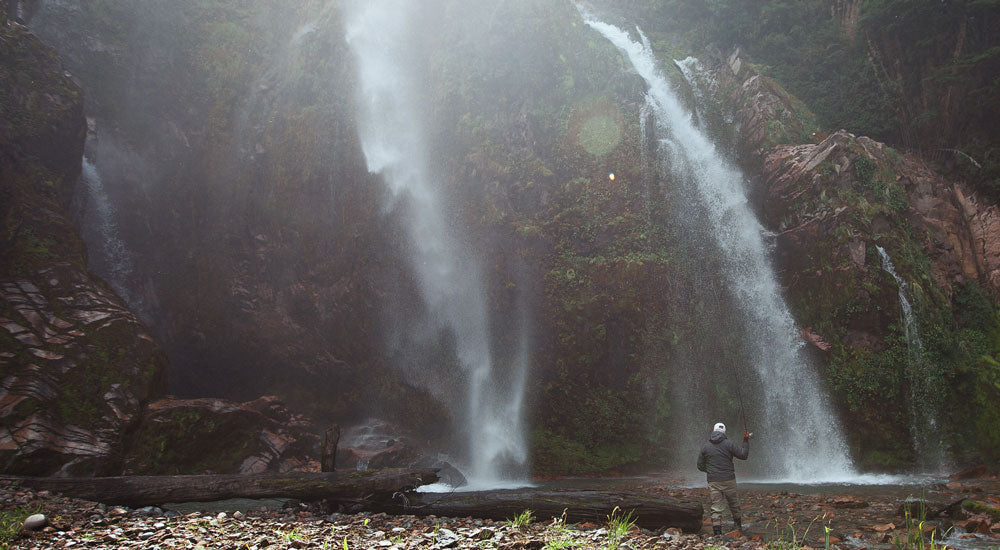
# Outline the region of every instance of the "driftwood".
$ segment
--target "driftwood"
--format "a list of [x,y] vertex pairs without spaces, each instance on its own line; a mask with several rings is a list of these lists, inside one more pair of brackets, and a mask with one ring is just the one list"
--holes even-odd
[[373,502],[370,510],[402,514],[472,517],[497,520],[511,519],[530,509],[538,521],[565,516],[568,522],[591,522],[605,525],[616,506],[623,515],[631,512],[638,526],[650,529],[677,527],[687,532],[699,532],[702,528],[703,507],[700,503],[683,501],[670,497],[632,492],[618,492],[594,490],[548,490],[518,489],[507,490],[443,493],[408,493],[405,498],[396,497],[386,506]]
[[438,478],[434,469],[386,469],[361,472],[345,471],[326,473],[298,472],[246,475],[233,474],[215,475],[131,476],[85,478],[21,477],[1,476],[0,480],[17,482],[23,486],[38,490],[47,490],[71,497],[111,504],[131,506],[157,505],[167,503],[212,501],[233,498],[292,498],[303,500],[357,501],[368,499],[390,499],[394,493],[410,490],[421,485],[435,482]]
[[321,460],[321,472],[331,472],[335,471],[335,462],[337,449],[341,433],[341,429],[339,425],[335,424],[326,430],[322,447]]

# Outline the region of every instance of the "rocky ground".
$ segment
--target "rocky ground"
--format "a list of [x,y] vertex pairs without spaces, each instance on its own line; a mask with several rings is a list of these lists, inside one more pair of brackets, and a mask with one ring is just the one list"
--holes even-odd
[[[138,509],[109,506],[25,489],[9,484],[0,484],[0,503],[6,523],[19,514],[44,513],[49,525],[39,531],[12,533],[0,541],[0,548],[35,549],[62,548],[255,549],[344,548],[429,549],[464,548],[526,549],[685,548],[752,548],[781,545],[824,547],[828,528],[831,546],[850,548],[901,547],[897,544],[916,532],[917,527],[907,530],[906,520],[897,513],[904,497],[873,494],[800,494],[784,491],[745,490],[743,496],[747,527],[745,535],[733,532],[723,537],[711,537],[707,523],[701,534],[684,534],[674,529],[649,531],[632,528],[617,539],[612,525],[585,524],[568,525],[554,519],[518,526],[511,522],[456,518],[329,513],[320,506],[286,502],[283,508],[264,508],[249,502],[227,511],[182,512],[151,507]],[[951,482],[918,489],[933,508],[969,499],[998,510],[998,514],[962,512],[960,505],[949,511],[949,517],[934,518],[927,523],[941,530],[952,529],[946,543],[953,547],[1000,548],[1000,480],[990,479]],[[701,489],[669,490],[661,485],[641,489],[707,502],[707,492]]]

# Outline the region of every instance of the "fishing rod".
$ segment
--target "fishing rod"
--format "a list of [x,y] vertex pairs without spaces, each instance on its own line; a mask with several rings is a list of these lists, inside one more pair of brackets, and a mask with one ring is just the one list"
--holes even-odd
[[742,394],[742,380],[740,375],[742,368],[740,365],[735,370],[735,376],[737,384],[737,392],[740,408],[740,412],[743,422],[745,435],[751,435],[748,429],[747,419],[744,400]]

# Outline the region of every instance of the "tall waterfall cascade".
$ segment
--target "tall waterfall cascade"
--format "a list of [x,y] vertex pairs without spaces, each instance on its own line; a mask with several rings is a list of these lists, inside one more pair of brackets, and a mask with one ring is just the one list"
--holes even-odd
[[908,285],[897,273],[889,255],[880,245],[875,247],[881,259],[883,270],[890,274],[897,284],[899,301],[903,319],[904,331],[907,348],[907,378],[910,391],[911,440],[923,468],[942,468],[947,452],[940,440],[936,406],[933,401],[933,388],[928,387],[927,380],[930,366],[925,355],[925,350],[911,302],[908,296]]
[[[724,280],[739,311],[734,311],[742,320],[746,371],[754,371],[742,381],[744,395],[751,392],[758,397],[751,412],[753,429],[769,442],[755,447],[750,454],[762,478],[810,482],[842,480],[856,477],[836,415],[827,401],[820,380],[802,351],[803,345],[772,268],[763,236],[765,231],[749,207],[742,173],[728,162],[693,120],[690,112],[685,109],[662,72],[645,36],[637,28],[640,41],[633,40],[626,31],[601,21],[583,8],[579,8],[585,23],[613,44],[623,55],[647,85],[647,101],[655,117],[655,131],[659,143],[658,152],[667,167],[670,185],[684,188],[677,196],[693,201],[683,209],[697,212],[701,222],[722,259]],[[707,427],[690,426],[707,438]]]
[[[495,486],[524,477],[527,458],[522,409],[528,352],[521,350],[519,364],[500,377],[494,363],[485,290],[480,266],[469,244],[461,241],[455,228],[450,227],[444,192],[439,186],[440,177],[432,171],[425,144],[427,137],[421,114],[426,111],[419,94],[421,76],[408,64],[417,32],[409,25],[420,8],[419,3],[403,0],[372,2],[360,0],[346,3],[346,40],[356,59],[358,75],[359,135],[369,172],[380,175],[393,195],[397,211],[404,210],[411,265],[432,323],[454,334],[456,351],[466,379],[465,410],[455,411],[466,439],[464,471],[471,488]],[[418,331],[422,319],[403,322]],[[451,376],[440,372],[436,379]]]

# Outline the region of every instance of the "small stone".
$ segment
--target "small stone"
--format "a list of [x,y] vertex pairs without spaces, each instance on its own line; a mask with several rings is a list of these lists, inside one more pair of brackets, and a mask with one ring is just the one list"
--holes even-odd
[[849,497],[838,497],[833,500],[832,504],[834,508],[853,509],[865,508],[869,506],[868,502],[862,500]]
[[227,517],[227,513],[225,512],[219,512],[216,517],[220,520],[224,519]]
[[45,514],[35,514],[30,516],[29,516],[24,520],[23,527],[25,531],[36,531],[46,527],[48,523]]
[[147,540],[153,536],[154,534],[153,532],[147,531],[148,532],[143,532],[138,535],[139,540]]
[[156,522],[158,523],[154,523],[153,527],[157,529],[161,529],[165,527],[165,523],[161,522]]
[[233,517],[238,520],[242,520],[246,517],[245,516],[242,512],[238,511],[234,512]]

